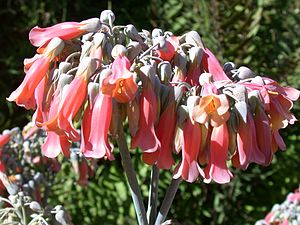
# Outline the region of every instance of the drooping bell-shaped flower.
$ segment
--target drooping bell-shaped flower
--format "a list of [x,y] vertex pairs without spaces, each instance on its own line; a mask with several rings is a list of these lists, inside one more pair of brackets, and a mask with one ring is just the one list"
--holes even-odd
[[156,151],[152,153],[144,153],[143,156],[143,161],[148,164],[152,166],[155,162],[157,166],[157,167],[161,169],[170,169],[173,164],[174,164],[174,160],[172,156],[173,148],[173,144],[175,132],[177,114],[176,116],[176,102],[174,101],[169,104],[160,117],[156,130],[157,137],[161,143],[161,147]]
[[110,96],[102,94],[98,89],[96,96],[89,98],[89,102],[82,121],[81,130],[81,150],[85,157],[97,158],[101,158],[106,157],[110,160],[114,159],[113,154],[112,156],[113,145],[109,143],[108,138],[108,134],[111,120],[112,116],[112,99]]
[[[262,130],[257,133],[257,128],[255,127],[255,123],[251,114],[248,111],[247,116],[247,120],[246,124],[242,119],[239,119],[239,122],[237,134],[237,150],[235,154],[232,159],[232,162],[235,167],[244,169],[244,170],[248,167],[249,163],[253,162],[261,165],[265,165],[269,159],[270,156],[267,149],[261,149],[258,147],[262,145],[262,140],[258,140],[264,137],[257,138],[257,135],[261,135],[261,132],[265,131],[267,135],[266,128],[267,127],[263,127],[264,130]],[[269,141],[267,136],[266,137],[266,141]]]
[[42,80],[47,74],[50,66],[50,62],[61,52],[64,47],[64,44],[62,40],[58,38],[55,38],[50,41],[44,53],[34,61],[28,70],[24,79],[20,86],[14,91],[11,94],[7,99],[9,101],[15,101],[17,105],[25,107],[27,109],[34,109],[36,105],[34,94],[35,89]]
[[96,68],[96,60],[88,57],[85,57],[80,63],[76,75],[74,79],[71,83],[64,86],[61,93],[57,97],[61,101],[57,100],[58,103],[57,110],[53,116],[50,116],[49,120],[41,125],[45,127],[49,131],[55,131],[56,133],[61,135],[64,134],[69,138],[74,141],[78,141],[80,138],[79,134],[73,125],[72,121],[82,106],[86,98],[87,92],[88,80],[91,75],[95,72]]
[[46,136],[45,141],[41,148],[43,155],[49,158],[54,158],[58,156],[59,154],[60,153],[64,153],[62,154],[66,157],[69,157],[70,153],[69,150],[71,143],[66,135],[59,135],[52,131],[48,131]]
[[230,80],[225,73],[219,62],[213,53],[207,48],[203,48],[203,52],[202,63],[203,66],[205,71],[211,74],[212,74],[214,82],[215,81]]
[[29,33],[29,39],[32,45],[38,47],[40,47],[46,44],[52,39],[56,37],[58,37],[63,40],[68,40],[76,38],[86,33],[91,32],[96,32],[100,27],[100,20],[97,18],[93,18],[91,19],[85,20],[81,22],[65,22],[54,25],[50,27],[45,28],[41,28],[37,26],[31,29]]
[[257,143],[258,147],[264,156],[264,160],[262,160],[261,165],[268,166],[271,162],[273,157],[272,146],[272,135],[271,131],[270,120],[268,116],[264,110],[262,105],[261,104],[258,96],[253,96],[252,99],[252,103],[254,100],[254,112],[253,119],[255,126],[256,135]]
[[183,129],[182,153],[182,157],[181,162],[177,166],[173,175],[173,179],[177,179],[181,177],[188,182],[194,182],[199,176],[200,174],[203,178],[204,177],[204,173],[202,169],[200,167],[198,163],[198,158],[201,145],[201,129],[200,124],[196,123],[193,124],[191,120],[188,118],[185,125]]
[[139,124],[139,128],[135,135],[131,138],[131,148],[139,147],[145,152],[154,152],[158,150],[161,146],[160,142],[155,131],[155,126],[157,111],[157,102],[155,93],[151,83],[149,79],[145,79],[147,80],[143,83],[143,87],[141,95],[139,104],[140,108]]
[[113,63],[111,68],[112,72],[108,77],[104,78],[101,89],[102,89],[102,93],[110,96],[114,98],[119,102],[124,103],[131,101],[135,96],[136,92],[138,88],[135,79],[135,74],[130,71],[130,66],[131,66],[130,62],[125,55],[125,51],[123,50],[124,46],[116,45],[113,50],[115,53],[115,59]]
[[225,183],[229,183],[233,175],[232,174],[227,167],[226,163],[228,156],[229,136],[227,127],[226,123],[224,123],[217,127],[213,127],[211,135],[210,146],[210,152],[208,164],[204,170],[205,176],[204,182],[209,183],[212,179],[216,182],[221,184]]

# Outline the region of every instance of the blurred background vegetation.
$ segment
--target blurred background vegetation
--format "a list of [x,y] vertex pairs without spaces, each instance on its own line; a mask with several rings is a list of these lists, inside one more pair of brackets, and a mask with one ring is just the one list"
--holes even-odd
[[[205,43],[218,57],[222,63],[230,60],[239,65],[247,65],[259,74],[263,74],[300,89],[300,0],[229,0],[225,1],[209,0],[147,0],[139,1],[129,0],[125,1],[65,0],[1,0],[0,13],[0,91],[0,130],[26,124],[31,114],[11,103],[6,102],[5,98],[16,88],[23,78],[23,59],[34,55],[34,48],[30,46],[27,35],[34,25],[47,26],[63,21],[77,21],[98,16],[103,9],[111,8],[116,15],[116,24],[134,24],[139,30],[160,27],[179,35],[193,29],[200,33]],[[300,128],[298,124],[282,132],[288,147],[287,152],[278,152],[271,166],[267,168],[251,165],[247,171],[235,171],[235,179],[228,185],[204,184],[200,181],[193,184],[182,183],[176,197],[169,216],[182,224],[204,224],[208,225],[221,224],[253,224],[270,210],[272,205],[285,199],[284,195],[300,186]],[[116,160],[112,162],[99,161],[100,166],[87,188],[78,187],[68,164],[63,165],[62,171],[57,178],[50,201],[54,204],[63,204],[70,211],[74,224],[135,224],[135,218],[130,196],[122,171],[118,153],[116,153]],[[144,195],[147,196],[150,168],[140,163],[140,153],[134,153],[136,166]],[[168,172],[161,173],[160,198],[161,199],[172,175]],[[296,103],[294,113],[300,118],[299,103]]]

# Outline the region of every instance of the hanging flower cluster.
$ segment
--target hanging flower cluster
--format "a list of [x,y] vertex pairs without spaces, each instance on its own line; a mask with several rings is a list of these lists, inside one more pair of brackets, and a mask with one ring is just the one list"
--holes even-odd
[[[266,166],[272,161],[273,155],[278,149],[285,150],[285,144],[278,131],[297,120],[290,111],[300,92],[294,88],[281,86],[276,81],[257,75],[247,67],[237,67],[230,61],[222,67],[216,57],[203,43],[198,33],[191,31],[181,36],[176,36],[157,28],[151,32],[144,30],[140,33],[133,25],[113,26],[115,15],[109,10],[104,10],[99,17],[79,22],[65,22],[46,28],[34,27],[29,34],[29,39],[32,45],[38,47],[37,53],[33,58],[24,60],[24,70],[26,75],[21,85],[9,96],[8,100],[26,108],[35,110],[33,121],[36,126],[45,129],[47,136],[41,150],[45,156],[55,158],[60,152],[66,156],[70,156],[70,147],[72,142],[80,142],[80,150],[86,158],[102,158],[114,160],[112,139],[116,134],[116,129],[121,129],[116,125],[117,111],[123,121],[128,123],[132,149],[139,147],[143,152],[143,160],[146,164],[155,165],[161,169],[174,169],[173,177],[192,182],[200,178],[207,182],[228,183],[233,176],[228,167],[228,161],[235,167],[245,170],[251,162]],[[180,161],[173,160],[174,154],[182,155]]]

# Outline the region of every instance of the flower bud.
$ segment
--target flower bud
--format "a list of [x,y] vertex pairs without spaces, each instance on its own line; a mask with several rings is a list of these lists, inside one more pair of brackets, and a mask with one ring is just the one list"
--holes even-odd
[[191,31],[186,34],[185,39],[186,43],[196,47],[200,47],[203,48],[204,46],[201,39],[200,35],[195,31]]
[[67,73],[71,68],[71,63],[67,62],[61,62],[59,65],[58,71],[59,75],[65,73]]
[[63,73],[63,74],[60,75],[58,82],[58,87],[62,92],[63,87],[66,85],[71,83],[74,77],[73,76],[73,75]]
[[80,27],[81,30],[85,30],[87,32],[97,32],[100,28],[100,20],[97,18],[90,18],[92,19],[85,20],[81,22],[80,23],[80,24],[84,24],[84,26]]
[[172,75],[172,69],[171,65],[168,61],[164,61],[159,63],[158,67],[160,78],[162,82],[169,82]]
[[236,67],[234,63],[232,62],[227,62],[223,65],[223,69],[226,75],[231,77],[233,75],[232,70],[234,70]]
[[55,218],[56,222],[57,222],[62,225],[68,225],[69,223],[68,224],[68,219],[65,211],[64,210],[60,210],[55,214]]
[[142,42],[142,39],[137,30],[132,24],[128,24],[130,25],[127,25],[124,31],[124,32],[131,40],[140,42],[141,40]]
[[140,54],[142,50],[142,46],[138,43],[140,42],[131,41],[133,42],[130,42],[127,48],[127,53],[128,57],[127,58],[131,61],[132,61]]
[[125,56],[127,51],[126,47],[125,47],[122,45],[118,44],[114,46],[111,52],[111,56],[115,59],[118,57],[122,57]]
[[247,67],[243,66],[241,66],[233,76],[237,76],[240,80],[251,78],[254,78],[256,75],[252,70]]
[[55,37],[49,42],[43,54],[51,58],[49,59],[52,60],[61,53],[65,45],[63,40],[57,37]]
[[166,40],[164,36],[159,36],[155,38],[153,38],[153,45],[157,45],[156,49],[164,49],[166,46]]
[[102,23],[109,24],[111,22],[112,24],[115,20],[115,16],[114,13],[110,10],[105,10],[101,12],[100,16],[100,20]]
[[33,201],[29,204],[29,208],[35,212],[39,212],[43,210],[42,209],[40,205],[37,201]]
[[152,31],[152,35],[151,33],[153,39],[160,36],[163,36],[163,31],[162,30],[158,28],[154,28]]

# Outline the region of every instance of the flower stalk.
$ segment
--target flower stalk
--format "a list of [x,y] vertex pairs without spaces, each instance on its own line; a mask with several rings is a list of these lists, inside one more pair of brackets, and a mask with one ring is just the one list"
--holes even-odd
[[172,179],[170,186],[168,188],[163,201],[157,217],[155,223],[155,225],[159,225],[163,223],[166,218],[173,201],[176,193],[178,189],[180,183],[182,179],[180,178],[176,179]]
[[117,144],[118,144],[121,157],[122,165],[124,169],[126,175],[130,190],[135,210],[139,225],[148,225],[145,208],[144,205],[140,188],[137,179],[136,173],[133,167],[129,151],[125,137],[123,129],[122,121],[119,116],[118,121],[118,126],[116,138]]
[[147,219],[150,225],[153,224],[154,224],[157,214],[157,204],[158,192],[159,174],[159,168],[155,165],[153,165],[151,172],[151,181],[149,191],[149,195],[147,213]]

